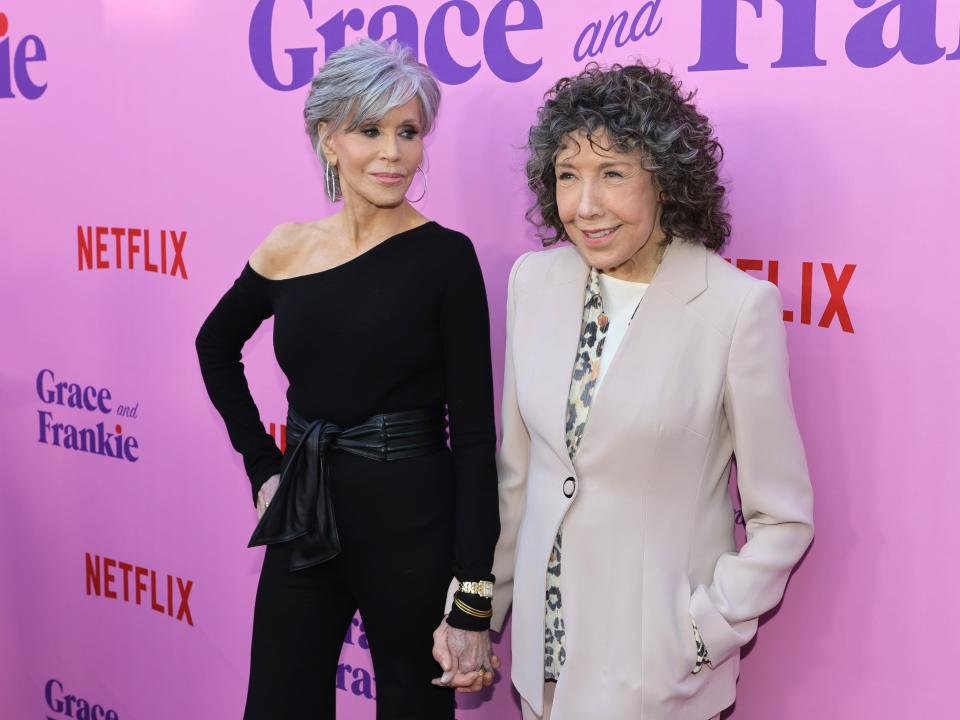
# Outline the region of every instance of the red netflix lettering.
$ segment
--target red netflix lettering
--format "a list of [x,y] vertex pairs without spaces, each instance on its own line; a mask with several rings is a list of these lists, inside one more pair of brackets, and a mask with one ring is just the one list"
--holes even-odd
[[155,611],[162,613],[165,611],[164,606],[158,604],[156,595],[157,585],[157,580],[156,571],[152,570],[151,569],[150,574],[151,602],[151,608]]
[[853,333],[853,327],[843,297],[857,265],[849,264],[845,265],[838,280],[831,264],[821,263],[830,294],[829,300],[818,325],[824,328],[829,327],[834,316],[838,318],[842,329],[846,332]]
[[[152,237],[149,229],[99,226],[77,226],[77,266],[79,271],[112,268],[158,273],[188,279],[184,250],[187,238],[187,231],[161,229],[158,243],[156,232]],[[168,267],[168,246],[171,251],[172,257]],[[159,267],[155,261],[158,254],[160,258]]]
[[[182,253],[184,244],[186,239],[186,231],[182,231],[178,239],[176,231],[170,231],[170,235],[175,253],[174,261],[169,274],[176,275],[178,267],[180,270],[180,274],[183,279],[187,279],[186,269],[183,263]],[[164,249],[167,244],[163,243]],[[160,232],[163,236],[163,231]]]
[[277,424],[272,422],[268,426],[268,432],[273,438],[278,445],[281,452],[285,452],[286,448],[286,433],[287,427],[284,423],[279,425],[279,439],[277,436]]
[[179,621],[185,617],[187,622],[190,626],[194,625],[190,611],[188,601],[193,585],[193,581],[187,581],[186,585],[184,586],[181,578],[177,577],[176,580],[180,597],[180,606],[177,613],[176,619]]
[[811,321],[812,288],[813,270],[813,263],[805,261],[802,266],[801,301],[801,323],[809,325]]
[[88,226],[86,234],[82,226],[77,226],[78,236],[78,270],[83,271],[85,263],[88,268],[93,267],[93,246],[91,230]]
[[[834,264],[823,262],[817,264],[808,261],[800,263],[799,273],[788,273],[787,278],[800,276],[800,299],[799,324],[813,325],[814,294],[815,286],[824,285],[828,296],[817,326],[823,328],[833,327],[835,318],[841,330],[851,334],[855,332],[845,297],[857,264],[844,264],[838,275]],[[729,262],[745,272],[762,272],[766,263],[766,279],[775,285],[781,286],[782,275],[780,271],[780,261],[742,258],[734,260],[725,258]],[[783,321],[794,322],[795,314],[794,309],[787,308],[783,309]],[[821,270],[820,279],[822,283],[815,283],[816,277],[815,268],[818,264]]]
[[[106,557],[85,553],[85,569],[86,595],[118,600],[145,607],[149,591],[149,607],[154,611],[194,627],[194,622],[189,604],[189,599],[194,585],[193,581],[169,574],[161,574],[157,571]],[[112,571],[117,567],[123,572],[123,590],[122,595],[113,589],[118,577]],[[130,576],[133,572],[133,593],[130,592]]]
[[124,601],[129,601],[129,572],[133,570],[133,566],[129,563],[121,562],[117,565],[124,572],[123,579],[124,595],[123,597]]
[[115,240],[116,258],[115,268],[120,270],[122,266],[121,261],[121,242],[124,232],[124,228],[117,228],[110,228],[110,232],[113,236]]
[[767,280],[773,284],[779,286],[779,262],[775,260],[770,260],[768,263],[768,267]]
[[103,562],[104,588],[103,596],[112,599],[116,599],[117,597],[116,593],[110,589],[115,577],[111,572],[111,568],[116,567],[116,561],[109,558],[104,558]]
[[128,257],[129,269],[134,269],[134,255],[140,252],[140,246],[134,243],[134,239],[140,237],[141,231],[136,228],[130,228],[127,233],[127,246],[128,250],[127,253]]
[[103,227],[97,227],[96,230],[97,258],[97,269],[105,269],[109,267],[109,261],[102,258],[107,249],[107,244],[102,241],[102,237],[107,234],[107,228]]
[[142,583],[140,579],[141,575],[145,577],[149,573],[146,569],[139,566],[135,567],[135,579],[136,601],[137,606],[141,604],[141,592],[146,591],[147,587],[145,583]]
[[148,272],[156,273],[159,267],[155,264],[150,262],[150,245],[149,238],[150,236],[149,229],[144,229],[144,269]]
[[89,595],[93,594],[100,595],[100,560],[99,556],[95,556],[97,560],[95,562],[87,552],[86,557],[86,594]]

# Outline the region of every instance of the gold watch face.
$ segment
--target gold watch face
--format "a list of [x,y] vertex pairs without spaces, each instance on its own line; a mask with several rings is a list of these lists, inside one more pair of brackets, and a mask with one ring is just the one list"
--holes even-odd
[[468,581],[460,583],[460,590],[465,593],[478,595],[485,598],[492,598],[493,583],[488,581]]

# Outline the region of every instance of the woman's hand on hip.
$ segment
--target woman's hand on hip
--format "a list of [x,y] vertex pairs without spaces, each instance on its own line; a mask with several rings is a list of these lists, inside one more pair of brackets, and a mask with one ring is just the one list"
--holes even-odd
[[489,631],[470,631],[451,627],[444,618],[433,634],[434,642],[433,655],[444,671],[441,677],[431,681],[435,685],[453,687],[459,692],[475,692],[491,684],[494,679],[494,670],[500,667],[500,660],[496,655],[492,654]]
[[258,492],[256,505],[258,520],[262,518],[270,502],[274,496],[279,485],[280,475],[273,475],[263,484]]

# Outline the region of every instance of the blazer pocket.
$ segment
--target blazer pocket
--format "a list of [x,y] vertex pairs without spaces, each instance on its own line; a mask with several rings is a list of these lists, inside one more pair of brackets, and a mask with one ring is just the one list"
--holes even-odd
[[687,674],[691,674],[695,667],[697,655],[696,643],[694,631],[694,620],[690,610],[690,603],[692,592],[691,584],[688,578],[685,576],[686,602],[684,608],[686,625],[683,629],[687,631],[682,634],[684,642],[683,651],[683,656],[686,661],[685,665]]
[[689,611],[690,583],[685,574],[677,584],[675,598],[675,618],[670,652],[672,672],[676,672],[676,679],[681,680],[692,672],[696,659],[696,649],[692,618]]

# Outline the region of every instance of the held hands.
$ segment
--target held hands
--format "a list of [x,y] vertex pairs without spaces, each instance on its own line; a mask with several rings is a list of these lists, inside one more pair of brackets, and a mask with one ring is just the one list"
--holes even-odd
[[[494,677],[494,671],[500,667],[500,658],[492,653],[489,631],[469,631],[448,626],[445,617],[433,634],[434,641],[433,656],[444,670],[442,676],[431,681],[435,685],[453,687],[458,692],[475,692],[492,684]],[[261,519],[279,487],[280,475],[274,475],[263,484],[258,492],[256,505],[258,520]]]
[[500,668],[500,659],[491,650],[489,631],[471,631],[450,627],[444,618],[433,634],[434,642],[433,655],[444,671],[441,677],[431,680],[434,685],[452,687],[458,692],[475,692],[492,684],[494,677],[494,670]]
[[262,518],[265,512],[267,507],[274,496],[278,488],[280,479],[280,475],[273,475],[263,484],[258,492],[257,496],[256,511],[257,509],[258,520]]
[[[492,684],[494,677],[494,671],[500,667],[500,658],[492,654],[489,631],[470,631],[451,627],[444,618],[433,634],[434,641],[433,656],[444,670],[442,677],[431,680],[434,685],[453,687],[458,692],[475,692]],[[256,505],[258,520],[262,518],[279,485],[280,475],[274,475],[265,482],[258,492]]]

